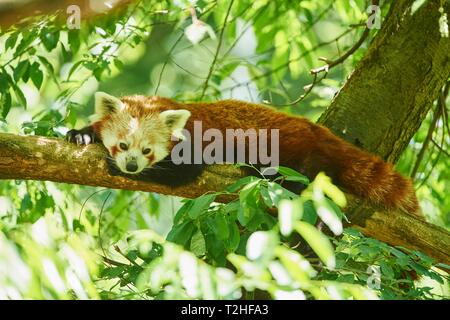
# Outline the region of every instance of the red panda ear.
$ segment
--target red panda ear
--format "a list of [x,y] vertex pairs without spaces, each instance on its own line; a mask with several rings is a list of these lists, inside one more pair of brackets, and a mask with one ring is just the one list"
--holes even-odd
[[159,118],[169,127],[171,131],[173,136],[179,136],[187,121],[191,114],[188,110],[182,109],[178,110],[170,110],[164,111],[159,114]]
[[107,94],[103,92],[96,92],[95,95],[95,115],[100,118],[119,111],[123,109],[124,105],[121,100],[113,96]]

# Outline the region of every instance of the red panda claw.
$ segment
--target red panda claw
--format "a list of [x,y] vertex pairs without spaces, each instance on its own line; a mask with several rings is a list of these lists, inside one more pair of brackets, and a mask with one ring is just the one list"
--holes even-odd
[[76,134],[78,135],[75,135],[76,144],[78,145],[83,144],[83,138],[80,134]]
[[88,145],[92,142],[91,139],[90,135],[86,134],[82,135],[82,143],[86,144],[84,145]]

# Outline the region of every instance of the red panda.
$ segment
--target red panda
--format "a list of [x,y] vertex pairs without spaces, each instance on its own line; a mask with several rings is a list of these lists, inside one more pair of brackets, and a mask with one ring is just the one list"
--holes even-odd
[[[277,111],[267,106],[235,100],[226,100],[208,103],[179,103],[171,99],[159,97],[127,96],[120,99],[98,91],[95,96],[95,119],[91,125],[80,130],[70,130],[67,135],[69,141],[81,144],[100,142],[108,149],[109,154],[107,158],[111,173],[123,175],[134,179],[147,180],[170,185],[178,185],[187,183],[198,177],[206,163],[175,164],[170,154],[176,144],[171,137],[182,137],[182,130],[194,134],[194,121],[201,121],[203,129],[214,128],[225,134],[227,129],[279,129],[279,165],[293,168],[313,179],[321,170],[332,178],[333,182],[344,191],[368,202],[376,208],[398,209],[419,215],[419,207],[411,181],[393,170],[393,166],[380,158],[356,147],[333,134],[329,129],[313,123],[306,119]],[[246,148],[252,147],[250,142],[246,142]],[[272,137],[269,133],[269,145]],[[192,155],[196,151],[192,146]]]

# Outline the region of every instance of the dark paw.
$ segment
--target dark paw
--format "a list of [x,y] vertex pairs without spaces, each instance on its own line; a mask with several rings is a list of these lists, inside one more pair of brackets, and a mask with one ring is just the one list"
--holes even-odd
[[74,129],[67,132],[66,137],[66,139],[70,142],[75,143],[78,145],[87,145],[96,142],[95,139],[95,135],[91,128],[84,128],[86,129],[76,130]]
[[120,170],[112,159],[108,158],[106,158],[107,165],[108,169],[110,175],[115,176],[121,175],[124,176],[126,175],[122,172]]

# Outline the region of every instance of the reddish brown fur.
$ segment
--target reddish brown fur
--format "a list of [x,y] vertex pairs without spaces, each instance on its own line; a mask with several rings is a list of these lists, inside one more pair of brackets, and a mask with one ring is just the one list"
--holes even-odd
[[149,163],[153,163],[155,156],[154,158],[154,154],[149,154],[147,157],[147,158],[149,162]]
[[[312,123],[306,119],[276,111],[266,106],[234,100],[227,100],[210,103],[198,103],[182,104],[170,99],[158,97],[131,96],[122,98],[128,109],[135,117],[140,118],[150,113],[159,112],[172,109],[187,109],[192,113],[185,128],[193,133],[193,121],[202,120],[203,130],[214,128],[218,129],[225,134],[225,129],[280,129],[280,164],[297,169],[313,179],[321,170],[330,176],[337,185],[347,192],[369,201],[374,206],[389,209],[401,209],[408,212],[419,214],[419,207],[411,181],[403,177],[394,171],[392,165],[384,162],[381,158],[361,150],[333,134],[329,129]],[[95,129],[101,131],[101,123],[96,123]]]
[[119,150],[117,146],[113,146],[111,149],[111,156],[114,157],[116,156],[119,151]]

